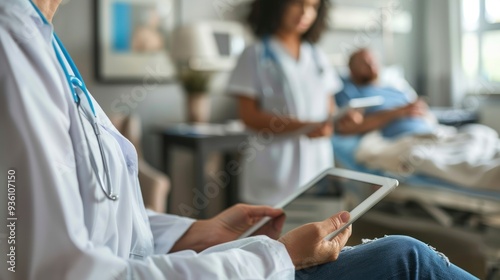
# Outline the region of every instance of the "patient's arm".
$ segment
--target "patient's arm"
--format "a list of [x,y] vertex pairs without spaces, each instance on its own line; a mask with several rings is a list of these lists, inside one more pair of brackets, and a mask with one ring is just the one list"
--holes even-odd
[[406,117],[425,117],[428,113],[428,108],[425,102],[420,99],[403,107],[402,107],[391,110],[380,111],[369,115],[365,115],[361,122],[355,122],[348,119],[344,119],[339,122],[336,127],[338,132],[341,134],[361,134],[380,129],[384,127],[391,122],[398,119]]
[[380,129],[392,121],[401,117],[401,113],[399,109],[394,110],[382,111],[372,114],[364,116],[362,122],[356,123],[350,120],[340,120],[336,126],[337,131],[341,134],[347,134],[345,135],[354,134],[360,134]]

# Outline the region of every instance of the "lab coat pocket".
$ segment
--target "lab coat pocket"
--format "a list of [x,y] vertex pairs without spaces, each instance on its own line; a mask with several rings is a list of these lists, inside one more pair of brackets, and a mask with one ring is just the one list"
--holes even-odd
[[142,260],[146,257],[147,253],[145,249],[141,248],[141,247],[136,245],[132,250],[129,255],[130,260],[131,259],[138,260]]

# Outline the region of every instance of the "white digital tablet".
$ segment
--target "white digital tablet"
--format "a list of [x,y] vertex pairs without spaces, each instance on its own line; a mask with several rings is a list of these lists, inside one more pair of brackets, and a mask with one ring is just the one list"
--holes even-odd
[[349,110],[356,109],[361,109],[373,107],[383,105],[384,103],[384,98],[381,96],[371,96],[373,97],[355,98],[351,99],[347,105],[343,107],[337,109],[337,110],[334,115],[329,119],[334,122],[335,122],[342,118]]
[[[394,179],[342,169],[336,168],[332,168],[322,173],[305,186],[299,189],[274,206],[276,208],[283,209],[287,217],[284,229],[284,232],[304,224],[323,220],[341,211],[350,211],[350,221],[342,227],[324,238],[330,240],[349,226],[398,186],[398,181]],[[249,236],[272,219],[269,217],[265,217],[239,237],[241,239]]]

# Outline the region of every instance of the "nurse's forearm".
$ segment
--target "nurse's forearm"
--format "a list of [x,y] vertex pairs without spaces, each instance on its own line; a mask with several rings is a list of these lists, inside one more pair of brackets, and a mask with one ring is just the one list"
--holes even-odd
[[253,115],[253,117],[245,118],[241,117],[246,126],[256,131],[260,131],[266,129],[271,131],[276,134],[287,134],[299,131],[303,129],[308,126],[319,126],[319,123],[303,122],[299,121],[290,117],[278,116],[262,112],[258,114]]
[[270,130],[276,134],[287,134],[299,131],[307,126],[320,126],[320,123],[307,122],[303,122],[291,117],[284,116],[261,111],[257,101],[253,99],[245,97],[239,97],[239,115],[246,126],[253,130],[258,131],[265,130],[263,129]]

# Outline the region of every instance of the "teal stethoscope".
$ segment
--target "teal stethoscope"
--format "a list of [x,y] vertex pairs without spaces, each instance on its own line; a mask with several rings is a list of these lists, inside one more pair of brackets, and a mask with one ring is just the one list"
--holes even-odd
[[[271,84],[265,82],[264,71],[260,71],[269,68],[274,65],[279,75],[277,78],[278,80],[283,82],[283,88],[284,92],[291,92],[291,85],[286,74],[282,67],[278,57],[272,49],[271,44],[271,36],[267,36],[262,39],[262,49],[261,56],[258,60],[258,66],[262,69],[257,69],[257,76],[260,82],[264,96],[270,97],[275,94]],[[318,74],[320,76],[324,74],[324,69],[319,59],[318,52],[315,46],[311,44],[313,60],[316,65]],[[290,106],[294,103],[290,95],[288,94],[284,94],[285,99],[289,109],[291,110],[295,106]]]
[[[104,176],[106,177],[107,191],[104,184],[100,178],[96,161],[90,148],[89,140],[86,133],[85,136],[86,141],[91,157],[91,162],[92,168],[96,175],[101,188],[107,198],[113,201],[118,201],[119,196],[114,193],[110,178],[109,170],[102,142],[100,129],[97,120],[96,111],[89,93],[81,75],[73,61],[62,43],[55,33],[54,34],[52,44],[59,63],[64,73],[66,78],[75,103],[78,109],[79,113],[78,113],[82,129],[84,129],[83,122],[80,111],[81,98],[77,93],[77,88],[83,92],[92,112],[93,116],[92,126],[98,143],[99,148],[104,171]],[[30,0],[30,2],[44,23],[45,24],[49,24],[49,22],[34,3]],[[63,59],[67,61],[74,75],[70,74]]]

